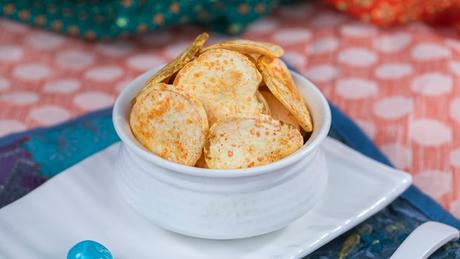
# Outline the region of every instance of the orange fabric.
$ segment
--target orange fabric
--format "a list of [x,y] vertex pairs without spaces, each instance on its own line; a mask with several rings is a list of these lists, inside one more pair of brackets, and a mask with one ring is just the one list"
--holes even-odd
[[[438,30],[421,23],[416,23],[390,28],[377,27],[360,22],[342,13],[333,11],[323,5],[307,3],[283,9],[251,25],[242,37],[279,43],[286,49],[285,59],[317,84],[330,100],[334,102],[357,122],[399,168],[409,171],[414,177],[414,183],[460,218],[460,41],[451,27]],[[177,55],[200,30],[194,27],[182,27],[146,35],[134,40],[109,43],[88,43],[35,29],[0,19],[0,135],[35,127],[51,125],[92,110],[111,105],[123,85],[149,68],[163,64]],[[215,34],[212,40],[218,40]]]
[[451,25],[460,29],[460,0],[324,0],[338,10],[346,12],[355,16],[366,22],[371,22],[380,25],[394,25],[417,21],[423,21],[432,24],[436,24]]

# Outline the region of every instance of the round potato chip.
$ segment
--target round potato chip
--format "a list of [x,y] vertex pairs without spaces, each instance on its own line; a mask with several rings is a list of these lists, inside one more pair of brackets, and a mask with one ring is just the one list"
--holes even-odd
[[203,52],[212,49],[225,49],[232,50],[247,54],[258,54],[273,57],[281,57],[284,53],[283,48],[278,45],[270,43],[264,42],[250,41],[252,40],[237,39],[239,40],[232,40],[220,42],[207,47],[202,50]]
[[199,112],[202,119],[203,127],[203,129],[207,131],[209,129],[209,125],[206,112],[203,105],[199,100],[192,96],[186,93],[180,91],[175,85],[163,83],[159,83],[152,85],[149,90],[141,94],[144,95],[150,91],[151,89],[160,90],[167,90],[182,94],[183,95],[187,97],[195,106],[196,110]]
[[197,36],[190,46],[186,49],[177,57],[170,62],[161,69],[150,78],[147,80],[142,91],[144,91],[157,83],[160,83],[165,81],[177,72],[186,64],[192,60],[195,56],[202,48],[206,42],[209,37],[208,33],[205,32]]
[[271,116],[275,119],[288,123],[294,126],[298,129],[300,129],[299,123],[298,122],[295,118],[279,101],[270,91],[266,90],[263,90],[259,91],[261,94],[265,99],[268,105],[271,112]]
[[210,124],[220,119],[239,114],[248,115],[258,114],[262,112],[263,108],[258,101],[256,96],[256,92],[262,78],[254,64],[244,55],[237,52],[223,49],[213,49],[203,53],[179,71],[173,83],[179,91],[186,93],[196,98],[203,103],[207,113]]
[[270,115],[271,113],[270,107],[267,101],[264,97],[261,91],[257,91],[256,94],[256,96],[259,102],[262,105],[263,109],[262,107],[263,112],[261,113],[265,114]]
[[262,75],[267,86],[273,94],[290,112],[297,120],[301,127],[307,132],[311,132],[313,129],[312,119],[307,107],[294,82],[289,71],[283,61],[277,58],[272,58],[265,56],[259,58],[257,65],[262,74]]
[[204,150],[206,162],[209,168],[220,169],[233,169],[253,167],[270,163],[281,159],[291,154],[300,148],[303,144],[303,138],[299,131],[291,125],[274,119],[266,115],[260,115],[259,117],[245,118],[238,117],[226,119],[215,123],[210,129],[208,141]]
[[201,155],[203,147],[206,141],[207,130],[202,126],[204,125],[202,116],[197,105],[184,95],[168,90],[162,90],[150,89],[147,93],[141,94],[131,109],[130,120],[131,130],[139,142],[152,152],[168,160],[193,167]]

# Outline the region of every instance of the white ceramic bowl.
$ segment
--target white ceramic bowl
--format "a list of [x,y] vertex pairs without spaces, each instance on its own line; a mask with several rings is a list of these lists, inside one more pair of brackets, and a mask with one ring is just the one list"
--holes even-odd
[[303,147],[286,158],[273,163],[248,169],[226,170],[216,170],[191,167],[168,161],[146,150],[136,139],[131,132],[128,122],[131,101],[148,77],[154,73],[155,69],[145,73],[126,86],[117,99],[113,111],[113,120],[116,131],[123,142],[118,159],[115,163],[115,169],[119,189],[125,199],[136,211],[162,228],[190,236],[214,239],[233,239],[255,236],[281,229],[311,209],[320,198],[326,185],[328,173],[324,157],[319,147],[329,131],[331,120],[330,110],[325,98],[312,83],[297,73],[292,72],[293,77],[312,113],[315,127],[312,135]]

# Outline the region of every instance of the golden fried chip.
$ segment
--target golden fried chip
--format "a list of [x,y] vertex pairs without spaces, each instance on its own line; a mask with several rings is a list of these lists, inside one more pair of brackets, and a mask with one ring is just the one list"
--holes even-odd
[[232,40],[220,42],[207,47],[202,50],[203,52],[212,49],[226,49],[236,51],[247,54],[258,54],[273,57],[281,57],[284,53],[283,48],[275,44],[264,42],[260,42],[248,40],[239,39],[237,40]]
[[311,132],[313,129],[312,119],[307,107],[294,82],[289,71],[283,61],[277,58],[271,58],[263,55],[258,61],[257,65],[262,75],[267,86],[273,94],[290,112],[297,120],[302,128],[307,132]]
[[203,147],[206,141],[207,129],[203,129],[203,118],[198,110],[198,106],[185,96],[175,92],[167,90],[162,90],[150,89],[147,93],[141,94],[131,109],[130,122],[131,129],[137,140],[154,153],[168,160],[186,165],[194,166],[201,155]]
[[271,116],[275,119],[288,123],[294,126],[298,129],[300,129],[299,123],[298,122],[295,118],[279,101],[271,92],[267,90],[258,90],[265,99],[268,105],[271,112]]
[[245,118],[238,117],[226,119],[215,123],[210,129],[209,138],[204,150],[206,162],[209,168],[218,169],[233,169],[253,167],[270,163],[281,159],[291,154],[300,148],[303,144],[303,138],[299,131],[291,125],[274,119],[267,115],[260,115],[259,117]]
[[201,156],[198,160],[195,165],[195,167],[204,168],[209,168],[206,163],[204,155],[204,151]]
[[259,54],[245,54],[253,64],[257,65],[257,61],[260,56]]
[[257,91],[256,94],[256,96],[259,102],[262,106],[262,113],[265,114],[270,115],[271,113],[270,107],[269,104],[264,96],[261,92],[262,91]]
[[246,56],[237,52],[223,49],[212,49],[202,54],[179,71],[173,83],[179,91],[190,95],[196,98],[203,103],[207,113],[210,125],[217,120],[232,116],[239,114],[250,115],[257,114],[262,112],[262,107],[258,101],[256,96],[256,92],[262,78],[255,66]]
[[203,105],[199,100],[192,96],[186,93],[180,91],[175,85],[163,83],[158,83],[151,86],[148,91],[145,91],[145,92],[141,94],[144,95],[150,91],[151,89],[160,90],[167,90],[182,94],[183,95],[187,97],[195,106],[196,110],[199,112],[201,117],[202,117],[203,129],[207,131],[209,128],[209,126],[206,112]]
[[166,65],[151,77],[147,80],[142,91],[144,91],[157,83],[163,82],[165,81],[177,72],[186,64],[192,60],[195,56],[201,49],[209,37],[208,33],[205,32],[197,36],[190,46],[181,53],[181,54]]

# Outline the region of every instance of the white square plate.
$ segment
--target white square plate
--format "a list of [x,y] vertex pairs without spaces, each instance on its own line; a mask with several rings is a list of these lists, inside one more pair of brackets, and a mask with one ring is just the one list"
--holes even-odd
[[112,166],[117,154],[118,143],[86,159],[53,178],[26,196],[0,210],[0,258],[43,259],[65,258],[68,249],[78,242],[87,239],[95,240],[105,245],[112,253],[116,259],[133,258],[214,258],[224,259],[229,258],[263,259],[272,258],[299,258],[308,254],[366,219],[386,206],[407,188],[411,182],[410,175],[378,163],[356,152],[337,141],[329,138],[322,145],[328,164],[330,174],[326,194],[316,207],[283,230],[253,238],[227,241],[218,241],[192,238],[172,233],[157,227],[137,214],[119,197],[115,187]]

